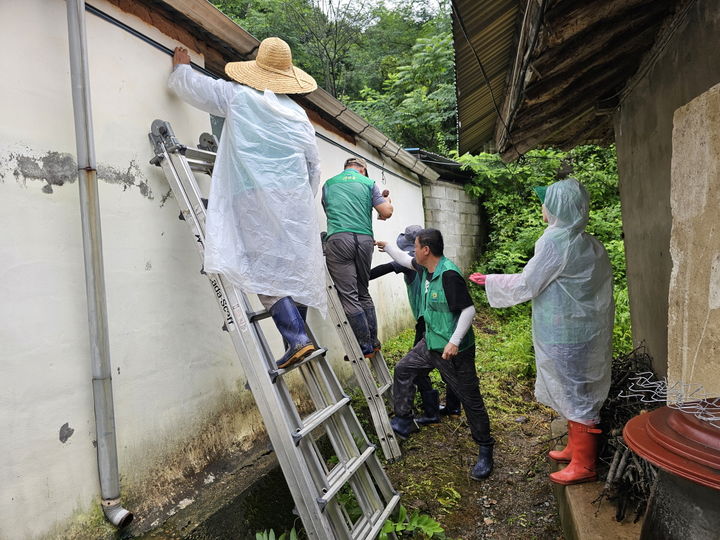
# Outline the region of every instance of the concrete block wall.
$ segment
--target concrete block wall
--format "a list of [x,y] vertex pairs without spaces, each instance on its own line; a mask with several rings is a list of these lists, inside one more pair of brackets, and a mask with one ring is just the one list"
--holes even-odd
[[425,213],[425,227],[437,228],[442,232],[445,243],[445,255],[452,260],[464,271],[470,270],[473,263],[479,255],[480,246],[483,235],[483,228],[478,200],[469,196],[460,185],[443,181],[437,181],[423,185],[423,194]]

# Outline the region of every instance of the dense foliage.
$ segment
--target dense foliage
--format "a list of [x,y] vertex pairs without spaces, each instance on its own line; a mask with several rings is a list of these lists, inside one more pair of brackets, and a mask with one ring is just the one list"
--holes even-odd
[[447,155],[456,145],[456,115],[453,47],[450,30],[449,1],[443,0],[435,3],[424,0],[397,0],[387,4],[381,0],[215,0],[214,4],[244,28],[260,39],[278,35],[291,45],[295,64],[314,76],[323,88],[346,103],[355,111],[404,147],[418,147]]
[[[600,240],[607,249],[613,268],[615,282],[616,318],[614,345],[617,352],[625,352],[632,347],[627,290],[625,261],[617,170],[617,161],[614,147],[580,146],[566,153],[555,150],[533,150],[517,163],[505,164],[494,154],[466,155],[458,159],[476,173],[473,183],[466,186],[467,191],[481,199],[489,228],[488,239],[477,269],[484,273],[518,273],[533,254],[535,242],[544,229],[539,201],[531,187],[551,184],[563,158],[571,158],[575,171],[573,175],[587,187],[591,200],[589,225],[586,230]],[[510,319],[527,316],[529,306],[525,305],[508,311],[506,316]],[[484,295],[474,289],[479,300],[484,301]]]

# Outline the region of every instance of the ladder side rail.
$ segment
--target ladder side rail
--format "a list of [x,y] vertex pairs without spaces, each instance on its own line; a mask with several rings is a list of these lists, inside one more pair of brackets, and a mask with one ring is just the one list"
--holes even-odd
[[[330,418],[325,426],[325,430],[339,462],[335,467],[345,468],[351,460],[359,457],[371,445],[362,429],[353,429],[353,421],[355,426],[359,426],[358,420],[351,408],[346,407]],[[309,367],[306,382],[312,393],[323,393],[318,382],[322,382],[328,393],[327,397],[317,399],[321,401],[335,402],[341,399],[349,399],[343,391],[334,373],[328,364],[327,360],[323,358]],[[382,510],[384,506],[374,487],[373,480],[368,470],[363,466],[350,480],[350,486],[364,515],[368,516],[377,510]],[[361,450],[358,446],[358,440],[365,446]],[[378,459],[374,455],[372,459]]]
[[374,426],[386,459],[393,461],[401,457],[399,444],[390,425],[384,399],[378,394],[377,389],[358,344],[349,326],[333,283],[329,273],[326,268],[326,287],[328,294],[329,313],[353,368],[358,383],[367,402]]
[[[328,520],[318,512],[316,503],[308,499],[307,494],[315,491],[316,483],[308,463],[298,458],[298,454],[294,452],[294,442],[275,416],[276,411],[286,408],[286,403],[279,399],[281,393],[274,392],[266,369],[261,375],[250,360],[250,354],[244,339],[257,344],[249,330],[250,325],[241,299],[237,297],[233,301],[229,299],[220,276],[208,274],[218,302],[225,316],[225,322],[247,378],[250,387],[264,420],[274,449],[281,465],[299,513],[310,536],[320,539],[332,538],[333,530]],[[193,208],[191,201],[182,186],[179,175],[166,151],[161,165],[168,179],[172,179],[171,186],[183,210],[192,219],[186,219],[198,240],[201,256],[204,246],[204,236],[200,222]],[[270,401],[269,396],[276,396],[275,404]],[[204,212],[204,207],[200,201],[199,212]]]
[[[195,204],[191,206],[198,226],[204,225],[205,219],[206,211],[201,200],[201,193],[195,179],[193,172],[184,159],[173,159],[173,164],[181,169],[180,179],[184,192],[191,191]],[[344,446],[335,434],[328,430],[331,439],[335,439],[332,443],[339,458],[343,462],[347,462],[355,442],[349,436],[351,447],[346,439]],[[378,495],[370,489],[372,485],[369,477],[362,486],[353,486],[356,492],[362,489],[362,496],[357,496],[360,507],[366,507],[371,503],[373,495],[376,500]],[[305,378],[309,388],[316,388],[315,406],[318,410],[332,405],[331,400],[319,398],[320,390],[316,382],[317,376]],[[327,470],[321,460],[321,467],[310,467],[311,473],[315,480],[318,489],[328,489],[322,485],[326,484]],[[263,333],[259,332],[256,325],[252,323],[253,333],[265,353],[264,358],[273,358],[272,353]],[[304,456],[309,464],[315,463],[320,454],[316,447],[303,454],[312,453],[312,456]],[[249,312],[249,303],[241,291],[238,296],[242,295],[244,313]],[[301,371],[305,369],[313,370],[314,366],[310,364],[300,367]],[[295,420],[302,424],[299,414],[297,414]],[[327,379],[325,379],[326,385],[330,391]],[[337,419],[333,418],[329,420],[334,423]],[[353,480],[352,484],[357,484],[357,480]],[[203,242],[204,240],[204,226],[203,228]],[[285,384],[283,380],[281,384]]]
[[[249,302],[243,292],[226,283],[221,275],[208,274],[209,279],[226,320],[226,325],[261,413],[279,411],[279,415],[263,414],[272,441],[277,437],[282,444],[289,434],[288,428],[302,422],[286,383],[280,377],[279,384],[274,386],[270,374],[257,372],[248,348],[248,341],[252,342],[268,368],[275,368],[273,357],[261,329],[249,320]],[[335,532],[332,538],[354,540],[358,537],[352,531],[358,530],[350,521],[343,507],[333,499],[341,487],[337,482],[329,486],[333,493],[321,511],[304,503],[302,486],[313,487],[303,480],[315,476],[315,486],[327,485],[327,469],[311,434],[300,441],[300,446],[306,446],[305,451],[295,453],[293,444],[274,445],[279,461],[296,461],[301,467],[282,467],[294,495],[293,485],[299,488],[300,497],[294,497],[300,515],[306,514],[313,526],[309,531],[307,518],[303,520],[311,537],[326,538],[329,528]],[[202,258],[204,250],[204,229],[206,213],[193,169],[210,172],[216,154],[199,149],[202,159],[186,158],[184,146],[175,145],[171,160],[166,145],[162,144],[163,156],[158,151],[157,140],[151,136],[151,141],[156,149],[156,158],[153,162],[162,167],[185,216],[198,241],[198,249]],[[341,478],[355,493],[364,515],[361,520],[379,532],[385,521],[376,522],[381,512],[390,514],[391,508],[380,506],[383,502],[373,482],[373,475],[383,497],[387,500],[385,491],[395,493],[372,448],[367,448],[361,464],[354,463],[358,458],[351,457],[345,463]],[[313,381],[313,385],[309,385],[317,403],[331,406],[340,398],[348,400],[325,356],[320,356],[315,364],[309,363],[299,367],[300,371],[309,371],[305,378]],[[323,423],[329,434],[333,433],[337,439],[336,446],[344,453],[357,454],[359,440],[369,444],[353,410],[350,406],[339,409]],[[268,393],[275,397],[275,410],[268,398]],[[202,163],[208,156],[213,160],[209,163]],[[259,397],[256,388],[264,390]]]

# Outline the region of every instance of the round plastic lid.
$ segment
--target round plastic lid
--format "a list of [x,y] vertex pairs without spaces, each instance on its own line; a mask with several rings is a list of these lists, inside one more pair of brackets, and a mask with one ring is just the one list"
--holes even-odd
[[667,471],[705,486],[720,490],[720,429],[694,416],[666,406],[647,413],[638,415],[627,422],[623,431],[624,440],[634,452],[661,468]]

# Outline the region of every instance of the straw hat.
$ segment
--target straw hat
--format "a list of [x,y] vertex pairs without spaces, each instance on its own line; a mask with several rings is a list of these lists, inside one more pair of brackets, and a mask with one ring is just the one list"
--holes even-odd
[[315,90],[318,86],[312,76],[292,65],[292,55],[289,45],[281,39],[276,37],[265,38],[260,44],[256,60],[239,62],[231,62],[226,64],[225,69],[226,74],[236,81],[261,91],[267,89],[279,94],[286,94],[307,93]]

